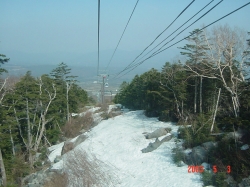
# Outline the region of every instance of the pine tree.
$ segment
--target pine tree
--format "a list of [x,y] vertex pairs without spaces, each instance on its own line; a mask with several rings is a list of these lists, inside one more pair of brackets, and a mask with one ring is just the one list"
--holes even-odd
[[57,68],[53,69],[51,73],[50,74],[53,78],[58,86],[62,89],[66,97],[66,118],[68,122],[70,119],[69,99],[69,92],[72,86],[76,81],[76,79],[75,79],[77,76],[68,75],[71,73],[71,69],[64,63],[63,62],[59,64]]
[[[198,66],[203,66],[202,63],[202,61],[206,60],[206,51],[208,50],[208,46],[205,43],[204,34],[203,36],[203,31],[199,30],[200,29],[196,29],[190,33],[192,35],[186,39],[191,43],[184,46],[185,47],[179,48],[185,51],[183,52],[182,50],[181,54],[187,56],[188,58],[187,62],[186,63],[194,69],[192,70],[199,71],[200,67]],[[194,113],[198,112],[197,111],[197,105],[198,85],[198,76],[195,74],[193,74],[195,83],[194,99]],[[199,91],[200,91],[199,98],[200,96],[199,109],[200,113],[202,113],[202,88],[203,76],[199,76],[200,80],[199,82],[200,86]]]
[[9,60],[9,58],[6,58],[6,56],[2,54],[0,54],[0,76],[3,72],[7,72],[7,70],[2,68],[1,69],[1,64],[4,64],[8,62]]

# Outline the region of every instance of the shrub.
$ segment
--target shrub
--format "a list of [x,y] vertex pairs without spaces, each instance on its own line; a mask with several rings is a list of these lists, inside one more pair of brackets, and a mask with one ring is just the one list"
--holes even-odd
[[12,185],[13,186],[20,186],[21,184],[21,178],[25,177],[26,176],[30,173],[30,167],[25,161],[25,155],[20,154],[16,154],[18,155],[14,156],[9,160],[8,165],[7,175],[8,183]]
[[216,172],[214,185],[220,187],[227,187],[227,183],[225,181],[226,177],[226,173],[224,172],[218,172],[217,174]]
[[[63,177],[67,178],[68,187],[69,186],[95,186],[99,187],[106,186],[116,186],[118,182],[118,178],[115,172],[111,172],[116,168],[112,168],[103,162],[97,159],[94,155],[90,154],[88,154],[83,150],[77,149],[79,150],[73,150],[72,154],[67,157],[64,161],[65,165],[64,166],[65,171]],[[53,185],[56,186],[62,186],[59,184],[57,185]],[[63,176],[59,176],[60,179]]]
[[56,174],[52,175],[51,179],[44,184],[44,187],[58,187],[56,186],[60,187],[58,186],[63,187],[67,187],[68,185],[68,175],[65,173],[54,173]]
[[192,122],[191,125],[192,123],[191,127],[184,126],[184,128],[179,128],[179,133],[178,137],[184,139],[184,144],[183,146],[187,148],[191,148],[199,145],[205,142],[212,141],[216,140],[215,139],[214,137],[210,136],[210,126],[209,120],[206,120],[207,117],[202,114],[192,118],[194,119],[192,119],[190,122]]
[[91,112],[86,112],[84,116],[81,117],[81,116],[72,117],[64,126],[62,129],[64,136],[69,137],[67,138],[72,138],[78,135],[79,135],[79,131],[81,131],[83,129],[88,130],[92,127],[93,123],[93,119],[92,114]]
[[214,174],[208,171],[204,171],[203,173],[202,171],[201,179],[205,187],[206,186],[213,185],[213,176]]
[[213,165],[217,165],[218,171],[225,171],[227,170],[227,166],[231,166],[231,171],[230,175],[238,182],[239,182],[244,178],[248,177],[250,174],[250,161],[249,157],[250,153],[250,150],[247,150],[243,151],[239,149],[239,144],[233,139],[223,139],[222,141],[218,142],[218,146],[210,152],[210,158],[211,162]]
[[177,146],[177,147],[172,149],[172,157],[174,162],[178,167],[181,166],[181,161],[185,160],[184,159],[184,155],[183,151],[181,147]]
[[207,186],[211,185],[217,187],[227,187],[227,184],[225,180],[226,178],[226,173],[224,172],[219,172],[215,174],[211,172],[207,171],[204,171],[201,176],[201,179],[204,185],[205,186]]
[[105,120],[106,120],[112,117],[110,114],[111,113],[103,112],[101,115],[102,119]]

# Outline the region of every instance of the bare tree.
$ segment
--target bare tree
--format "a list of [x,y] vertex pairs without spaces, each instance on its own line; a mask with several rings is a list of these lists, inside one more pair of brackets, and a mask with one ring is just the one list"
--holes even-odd
[[[202,30],[196,29],[190,33],[191,35],[186,39],[189,43],[179,49],[182,49],[181,54],[186,56],[187,57],[188,57],[186,64],[188,64],[194,70],[198,72],[200,71],[201,61],[207,60],[206,59],[206,50],[208,50],[207,46],[205,43],[204,34]],[[194,86],[195,90],[194,91],[194,113],[198,112],[197,111],[198,95],[198,84],[200,84],[199,89],[199,112],[202,113],[202,90],[203,76],[201,76],[197,74],[193,74],[194,80],[195,81]]]
[[181,119],[183,118],[183,98],[185,93],[182,92],[185,86],[185,82],[177,83],[178,81],[176,80],[178,76],[182,76],[181,73],[182,75],[181,69],[179,64],[175,63],[172,65],[171,65],[168,63],[166,63],[162,71],[160,83],[163,86],[173,93],[175,103],[176,107],[177,118]]
[[1,148],[0,151],[0,166],[3,183],[3,186],[6,187],[7,183],[6,172],[5,173],[5,168],[2,155]]
[[[56,97],[56,89],[53,83],[52,84],[52,90],[54,91],[49,91],[49,89],[44,86],[43,81],[41,76],[37,81],[37,86],[39,86],[39,93],[38,98],[36,101],[36,107],[34,111],[30,111],[29,103],[30,105],[31,101],[27,98],[25,98],[26,108],[26,115],[25,119],[27,120],[27,141],[24,137],[24,135],[22,131],[20,120],[24,119],[23,118],[19,118],[15,106],[15,102],[17,102],[13,100],[13,109],[16,121],[18,126],[19,132],[19,133],[26,148],[28,152],[28,156],[30,165],[32,168],[33,164],[33,153],[31,152],[37,152],[43,136],[47,141],[48,141],[45,135],[45,128],[46,124],[52,120],[52,118],[48,119],[47,118],[47,114],[50,106],[52,102]],[[47,96],[47,100],[44,100],[44,97],[43,92],[45,92]],[[33,133],[34,128],[36,128],[36,134]],[[33,116],[33,120],[32,118],[31,116]]]
[[6,88],[5,90],[6,83],[8,79],[8,76],[7,78],[0,80],[0,85],[1,83],[0,88],[0,106],[2,103],[2,101],[6,93]]
[[203,66],[198,71],[189,65],[185,64],[187,70],[192,72],[196,75],[212,79],[216,79],[220,81],[225,89],[231,94],[231,98],[233,107],[234,116],[238,118],[239,112],[239,107],[240,105],[238,97],[238,87],[239,83],[244,81],[244,69],[247,65],[245,62],[246,55],[243,54],[246,49],[246,45],[244,45],[245,40],[244,36],[240,30],[236,29],[232,30],[229,26],[225,25],[226,26],[221,26],[215,27],[212,31],[212,35],[209,40],[206,31],[205,34],[205,39],[209,50],[206,55],[209,60],[205,61],[201,61]]
[[69,110],[69,92],[72,86],[76,81],[77,80],[66,80],[66,95],[67,109],[67,121],[70,121],[70,117],[71,117]]

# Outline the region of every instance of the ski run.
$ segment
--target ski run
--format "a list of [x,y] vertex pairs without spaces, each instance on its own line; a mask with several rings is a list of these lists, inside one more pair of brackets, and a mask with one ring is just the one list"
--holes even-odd
[[[188,187],[198,187],[202,186],[201,177],[199,173],[188,173],[188,167],[185,163],[180,167],[176,166],[172,158],[172,150],[176,145],[176,139],[178,127],[172,123],[168,122],[162,122],[155,118],[149,118],[144,115],[142,111],[126,111],[122,115],[102,121],[88,132],[84,132],[88,138],[73,150],[63,155],[63,159],[54,164],[51,169],[56,170],[61,169],[70,175],[69,186],[81,186],[81,180],[79,180],[79,176],[84,176],[84,171],[81,170],[80,165],[83,164],[79,162],[75,167],[73,163],[65,164],[70,157],[76,160],[82,160],[74,157],[76,157],[78,152],[85,152],[90,160],[98,160],[99,168],[104,173],[107,180],[100,180],[98,185],[104,187],[108,186],[123,187],[179,187],[183,186]],[[150,142],[154,142],[154,139],[146,139],[143,133],[147,132],[151,132],[162,127],[168,127],[172,129],[171,133],[174,137],[169,141],[164,143],[154,151],[147,153],[142,153],[141,150],[147,147]],[[48,148],[51,152],[49,156],[50,161],[53,162],[56,157],[61,155],[63,143]],[[77,176],[73,175],[72,166],[77,172]],[[71,140],[73,142],[77,139],[75,138]],[[80,169],[76,170],[78,166]],[[71,165],[71,168],[67,168]]]

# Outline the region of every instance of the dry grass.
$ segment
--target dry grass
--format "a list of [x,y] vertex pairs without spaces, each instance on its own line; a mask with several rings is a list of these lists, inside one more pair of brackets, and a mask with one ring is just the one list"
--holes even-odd
[[110,166],[99,160],[93,155],[92,154],[88,154],[83,150],[79,150],[79,149],[75,151],[74,151],[72,155],[65,160],[65,167],[66,171],[70,173],[69,178],[69,180],[72,186],[89,186],[87,187],[94,186],[98,187],[109,186],[115,186],[115,182],[117,185],[117,178],[115,172],[111,172],[111,170]]
[[96,113],[103,112],[104,112],[108,111],[109,105],[106,103],[102,104],[98,104],[97,107],[102,107],[94,112]]
[[52,175],[52,178],[44,184],[44,187],[67,187],[69,182],[68,181],[68,175],[65,173],[54,173],[56,174]]
[[72,152],[69,156],[64,159],[64,171],[60,174],[56,174],[52,180],[46,183],[45,187],[59,186],[61,187],[72,186],[91,187],[116,186],[118,183],[116,172],[114,172],[114,168],[112,168],[103,162],[99,160],[92,154],[88,154],[83,150],[77,150]]
[[64,136],[68,138],[73,138],[79,135],[79,131],[83,130],[81,129],[89,130],[93,125],[94,119],[93,121],[92,113],[90,112],[86,112],[84,116],[82,116],[72,117],[69,122],[68,121],[62,129]]

